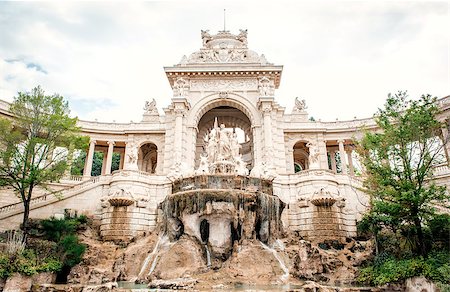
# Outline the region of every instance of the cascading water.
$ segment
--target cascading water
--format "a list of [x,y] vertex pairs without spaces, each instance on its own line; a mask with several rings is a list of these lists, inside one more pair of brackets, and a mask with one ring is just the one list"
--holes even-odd
[[139,277],[140,279],[145,272],[147,268],[150,261],[152,260],[152,264],[149,273],[146,275],[150,275],[151,273],[155,268],[157,263],[158,255],[159,251],[161,250],[161,246],[166,246],[168,242],[168,238],[167,235],[163,234],[159,236],[154,248],[153,249],[151,253],[147,256],[142,266],[138,275],[138,279]]
[[142,266],[138,275],[138,278],[140,278],[146,269],[150,261],[154,256],[158,250],[159,246],[160,243],[164,235],[160,235],[152,251],[146,258]]
[[260,242],[261,246],[268,251],[272,253],[279,263],[280,267],[283,271],[284,273],[280,278],[281,281],[284,282],[288,280],[289,276],[289,270],[286,266],[284,262],[278,253],[275,249],[270,247],[262,242]]
[[207,244],[203,245],[205,246],[206,254],[207,262],[207,266],[208,268],[211,267],[211,256],[208,245]]

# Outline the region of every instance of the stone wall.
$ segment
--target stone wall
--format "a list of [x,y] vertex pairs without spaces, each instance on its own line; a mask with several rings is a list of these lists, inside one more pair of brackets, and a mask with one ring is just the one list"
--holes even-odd
[[121,240],[128,241],[132,238],[140,234],[154,230],[156,224],[157,214],[145,208],[134,206],[111,206],[102,209],[100,224],[100,235],[105,240]]

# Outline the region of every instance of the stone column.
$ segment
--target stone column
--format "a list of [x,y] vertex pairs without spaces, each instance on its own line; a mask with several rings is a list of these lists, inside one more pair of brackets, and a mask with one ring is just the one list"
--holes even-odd
[[126,151],[120,151],[120,159],[119,166],[119,170],[122,170],[124,168],[125,152]]
[[347,174],[347,170],[346,159],[345,157],[346,155],[344,147],[344,140],[339,140],[337,141],[339,144],[339,151],[340,155],[341,167],[342,174]]
[[265,162],[272,166],[273,166],[273,159],[271,159],[273,156],[273,149],[272,132],[272,128],[271,113],[273,108],[272,106],[273,98],[260,98],[259,103],[259,108],[262,113],[263,117],[264,129],[264,155],[263,155]]
[[260,133],[261,131],[261,127],[253,126],[252,127],[253,134],[254,148],[254,155],[253,159],[254,163],[253,167],[257,166],[260,162],[261,164],[262,158],[261,152],[262,150]]
[[159,149],[157,149],[157,162],[156,160],[157,165],[155,170],[155,174],[161,174],[163,165],[163,159],[162,157],[163,151]]
[[105,174],[106,166],[106,151],[104,150],[101,151],[103,154],[102,162],[101,175],[103,175]]
[[336,150],[332,149],[330,151],[330,156],[332,171],[335,173],[337,173],[336,160],[335,151]]
[[446,157],[447,161],[448,162],[446,163],[450,165],[450,140],[449,131],[447,127],[443,127],[445,128],[442,128],[442,139],[444,146],[444,150]]
[[174,140],[174,155],[172,161],[172,165],[182,162],[183,158],[183,149],[186,149],[186,145],[184,145],[183,136],[183,118],[189,108],[189,104],[185,98],[174,98],[172,100],[173,114],[175,115]]
[[349,173],[352,177],[354,174],[354,169],[352,155],[353,150],[350,146],[347,150],[347,155],[349,166]]
[[111,174],[111,172],[112,160],[115,142],[113,141],[108,141],[108,149],[106,157],[106,165],[105,174],[107,175]]
[[323,134],[319,133],[321,134],[318,134],[318,140],[319,158],[320,168],[323,169],[328,169],[328,160],[326,143],[327,141],[323,139]]
[[289,158],[288,165],[288,172],[292,174],[296,173],[295,172],[295,164],[294,155],[294,151],[293,147],[290,147],[288,150],[288,160]]
[[85,164],[85,168],[83,174],[83,176],[87,178],[91,176],[93,160],[94,153],[95,149],[96,141],[91,139],[89,149],[87,156],[87,158]]

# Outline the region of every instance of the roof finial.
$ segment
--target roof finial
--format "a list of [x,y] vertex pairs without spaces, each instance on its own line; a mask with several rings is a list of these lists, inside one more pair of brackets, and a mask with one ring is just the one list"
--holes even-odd
[[224,31],[226,31],[226,9],[224,9]]

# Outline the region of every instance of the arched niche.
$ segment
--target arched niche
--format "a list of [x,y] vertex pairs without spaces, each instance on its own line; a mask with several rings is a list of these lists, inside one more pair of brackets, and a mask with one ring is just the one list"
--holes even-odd
[[243,161],[246,163],[248,168],[251,169],[254,164],[254,149],[253,142],[254,140],[251,121],[246,114],[236,107],[226,106],[220,106],[210,109],[201,116],[197,125],[198,130],[195,145],[195,167],[198,167],[200,159],[200,155],[205,153],[205,139],[210,132],[214,127],[215,120],[217,119],[218,125],[224,124],[227,130],[232,132],[236,132],[238,136],[238,140],[241,147],[239,152],[242,156]]
[[158,161],[157,160],[157,154],[158,150],[156,145],[153,143],[148,142],[143,144],[139,147],[137,165],[138,163],[138,168],[140,171],[144,171],[150,173],[155,173]]
[[297,172],[309,169],[309,149],[307,146],[307,142],[302,141],[296,142],[293,147],[293,152],[294,162],[293,160],[294,167],[294,171]]

